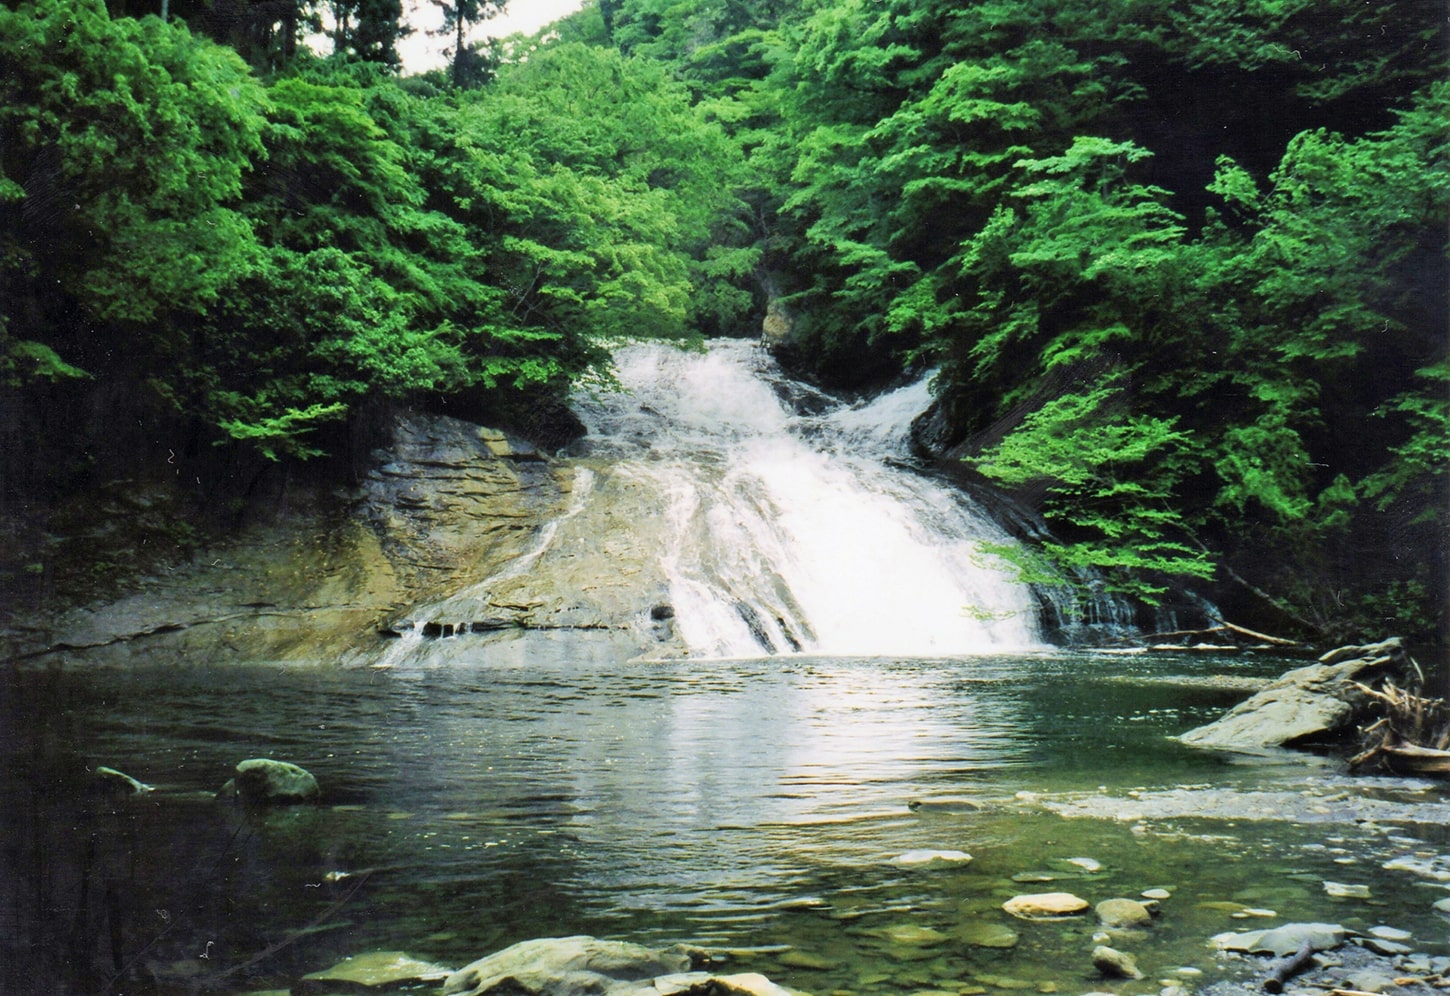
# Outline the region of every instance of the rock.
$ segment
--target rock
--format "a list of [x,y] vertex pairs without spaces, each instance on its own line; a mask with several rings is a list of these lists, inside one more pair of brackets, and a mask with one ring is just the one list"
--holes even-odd
[[1293,923],[1270,929],[1220,934],[1212,938],[1212,943],[1221,950],[1274,955],[1280,957],[1294,954],[1307,940],[1316,952],[1331,950],[1343,944],[1349,932],[1342,925],[1323,923]]
[[1450,916],[1450,897],[1436,901],[1432,907],[1436,912],[1446,916]]
[[891,859],[891,864],[906,867],[921,867],[939,864],[966,864],[973,860],[972,856],[964,852],[956,850],[911,850]]
[[1139,979],[1143,978],[1143,974],[1138,968],[1133,956],[1104,945],[1099,945],[1093,949],[1092,956],[1093,965],[1103,976],[1111,978]]
[[1018,918],[1031,920],[1042,919],[1052,919],[1077,915],[1087,910],[1090,905],[1087,901],[1069,893],[1058,892],[1054,893],[1031,894],[1017,896],[1003,904],[1003,910]]
[[1074,867],[1090,874],[1098,873],[1104,870],[1104,866],[1100,862],[1095,859],[1087,857],[1078,857],[1076,858],[1065,859],[1064,864]]
[[1376,937],[1383,941],[1407,941],[1415,936],[1411,932],[1400,929],[1396,926],[1388,926],[1381,924],[1368,929],[1370,937]]
[[95,793],[114,798],[129,797],[154,792],[154,787],[144,783],[118,770],[104,766],[99,766],[93,771],[91,788]]
[[818,955],[796,949],[792,949],[779,955],[776,960],[785,967],[815,971],[827,971],[832,970],[836,967],[836,963]]
[[1324,881],[1323,887],[1326,894],[1333,898],[1347,898],[1364,899],[1370,897],[1370,890],[1367,885],[1359,884],[1349,884],[1330,881]]
[[475,962],[446,978],[441,996],[517,996],[521,994],[546,994],[550,996],[724,996],[791,996],[790,992],[758,974],[715,975],[698,969],[708,960],[702,951],[678,946],[661,950],[627,942],[603,940],[585,936],[526,940]]
[[1411,953],[1412,949],[1410,946],[1390,940],[1386,940],[1375,937],[1366,937],[1358,940],[1361,946],[1377,954],[1385,956],[1397,956]]
[[1400,669],[1409,660],[1397,639],[1379,644],[1342,648],[1325,655],[1318,663],[1289,672],[1212,723],[1191,730],[1178,737],[1184,743],[1202,747],[1249,750],[1288,745],[1313,740],[1351,727],[1357,714],[1368,699],[1352,683],[1366,682],[1375,676]]
[[981,920],[970,920],[956,930],[956,937],[969,946],[999,949],[1006,949],[1014,947],[1019,943],[1019,936],[1017,932],[1002,924]]
[[895,944],[910,946],[930,946],[939,944],[948,939],[947,935],[933,928],[910,924],[903,924],[885,928],[881,931],[881,935]]
[[1382,866],[1385,870],[1404,871],[1437,882],[1450,882],[1450,856],[1443,855],[1428,857],[1416,855],[1406,855],[1387,862]]
[[298,993],[331,991],[325,983],[346,983],[367,988],[412,985],[441,982],[453,973],[451,968],[423,961],[399,951],[380,951],[352,956],[327,969],[307,974],[300,985],[294,991]]
[[319,797],[319,785],[311,773],[292,763],[263,758],[243,760],[236,766],[234,778],[228,781],[219,794],[223,798],[235,798],[248,805],[283,805],[314,801]]
[[1109,928],[1124,928],[1141,927],[1152,922],[1152,914],[1144,904],[1132,899],[1114,898],[1097,903],[1095,910],[1102,924]]
[[1171,892],[1163,888],[1153,888],[1142,891],[1141,896],[1145,899],[1156,901],[1165,901],[1171,898]]

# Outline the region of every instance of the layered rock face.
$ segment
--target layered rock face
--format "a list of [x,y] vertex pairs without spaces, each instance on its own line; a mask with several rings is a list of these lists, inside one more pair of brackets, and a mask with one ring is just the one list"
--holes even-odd
[[373,453],[374,467],[355,491],[320,494],[294,489],[272,520],[251,524],[235,536],[137,582],[125,596],[34,619],[12,619],[0,637],[6,656],[24,659],[58,654],[75,659],[138,660],[161,655],[226,660],[363,661],[378,651],[382,632],[411,606],[447,597],[481,577],[499,572],[535,546],[542,528],[566,509],[574,475],[569,466],[546,460],[526,443],[456,419],[407,413],[393,419],[390,444]]

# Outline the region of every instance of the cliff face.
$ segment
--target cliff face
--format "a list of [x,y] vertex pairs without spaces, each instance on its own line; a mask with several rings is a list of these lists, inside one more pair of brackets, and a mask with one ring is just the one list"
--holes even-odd
[[[356,662],[376,654],[382,631],[413,605],[439,599],[499,570],[532,547],[543,525],[564,510],[575,471],[545,460],[527,444],[452,418],[402,414],[392,419],[389,442],[373,454],[374,464],[359,487],[344,493],[290,489],[284,510],[225,539],[205,544],[188,558],[126,580],[124,595],[98,597],[79,607],[53,609],[68,596],[7,601],[0,654],[9,659],[66,658],[79,662],[157,659],[319,661]],[[126,563],[108,566],[118,577],[127,573]],[[97,563],[107,554],[98,546]]]

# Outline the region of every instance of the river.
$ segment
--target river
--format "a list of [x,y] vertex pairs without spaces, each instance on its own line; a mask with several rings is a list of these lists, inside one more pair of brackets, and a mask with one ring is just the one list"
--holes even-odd
[[[1245,757],[1188,749],[1172,736],[1219,715],[1254,683],[1301,662],[1258,653],[1068,651],[1044,645],[1031,594],[995,558],[1008,540],[975,509],[900,465],[901,427],[923,400],[919,384],[867,406],[843,405],[760,372],[758,355],[736,344],[708,354],[624,353],[620,373],[634,394],[580,406],[594,433],[578,457],[587,474],[616,475],[656,488],[647,546],[658,555],[658,613],[646,613],[634,638],[669,620],[670,638],[643,654],[613,631],[490,632],[427,640],[418,625],[361,666],[163,660],[121,667],[36,664],[4,671],[6,964],[0,992],[275,991],[350,954],[393,949],[455,967],[522,939],[573,934],[704,946],[792,988],[815,993],[1084,992],[1107,985],[1092,977],[1093,917],[1044,924],[1012,920],[1000,906],[1018,893],[1069,891],[1091,901],[1166,892],[1148,935],[1126,941],[1149,978],[1113,988],[1127,995],[1245,973],[1207,947],[1221,931],[1307,919],[1410,930],[1417,951],[1450,951],[1445,919],[1431,910],[1450,882],[1450,808],[1442,788],[1408,780],[1348,778],[1335,762],[1303,754]],[[237,761],[261,755],[303,764],[322,784],[321,803],[252,813],[215,799]],[[515,569],[477,583],[448,604],[477,610],[573,551],[591,522],[586,487],[577,502]],[[123,769],[156,790],[121,801],[88,793],[86,772],[101,764]],[[920,851],[960,852],[924,867],[900,859]],[[441,617],[437,606],[418,606],[415,622]]]

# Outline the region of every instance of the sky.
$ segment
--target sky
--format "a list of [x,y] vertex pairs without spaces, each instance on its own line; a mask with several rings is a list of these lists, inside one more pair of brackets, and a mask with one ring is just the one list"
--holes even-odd
[[[441,24],[442,18],[438,8],[427,0],[404,0],[408,23],[414,27],[414,33],[400,42],[398,48],[406,74],[441,67],[446,61],[441,51],[450,45],[450,40],[428,34],[428,30],[436,30]],[[585,0],[509,0],[504,13],[483,23],[474,33],[474,37],[504,37],[516,33],[532,34],[546,25],[580,9]]]

